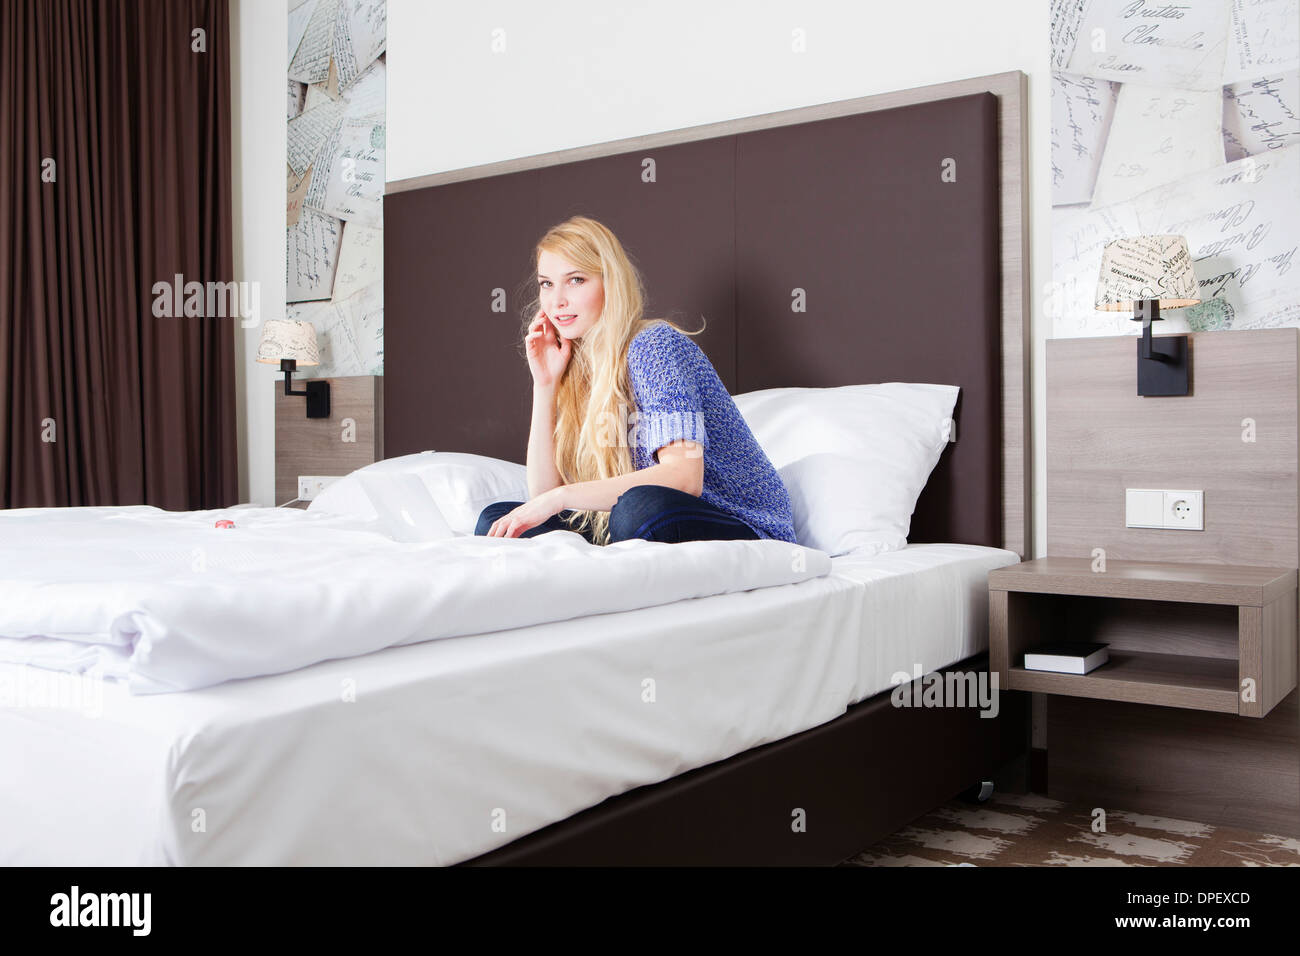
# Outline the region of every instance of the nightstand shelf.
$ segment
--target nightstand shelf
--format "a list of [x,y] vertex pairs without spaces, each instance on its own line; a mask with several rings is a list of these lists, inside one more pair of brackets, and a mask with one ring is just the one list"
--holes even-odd
[[[1094,571],[1091,559],[1047,557],[990,572],[990,666],[1008,689],[1262,717],[1296,687],[1297,635],[1297,571],[1293,569],[1217,565],[1109,561],[1105,571]],[[1097,641],[1109,644],[1110,661],[1085,676],[1024,669],[1024,652],[1048,641]]]
[[1108,663],[1086,675],[1067,674],[1010,667],[1010,689],[1121,701],[1164,704],[1171,706],[1238,714],[1237,686],[1239,663],[1232,659],[1131,651],[1113,650]]

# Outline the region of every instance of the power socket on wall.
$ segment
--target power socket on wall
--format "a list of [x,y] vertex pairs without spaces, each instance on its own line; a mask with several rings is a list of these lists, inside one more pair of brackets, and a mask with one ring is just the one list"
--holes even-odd
[[1203,490],[1126,489],[1126,527],[1192,530],[1204,530]]
[[326,476],[298,476],[298,501],[312,501],[327,487],[333,482],[338,480],[337,476],[330,477]]

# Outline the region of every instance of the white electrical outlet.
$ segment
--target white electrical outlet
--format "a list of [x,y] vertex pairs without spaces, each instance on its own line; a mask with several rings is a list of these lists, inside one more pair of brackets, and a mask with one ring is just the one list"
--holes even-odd
[[1164,528],[1180,528],[1186,530],[1204,530],[1203,513],[1203,491],[1164,491]]
[[1126,489],[1126,527],[1192,530],[1204,530],[1203,490]]
[[302,501],[312,501],[329,485],[338,480],[338,476],[298,476],[298,499]]

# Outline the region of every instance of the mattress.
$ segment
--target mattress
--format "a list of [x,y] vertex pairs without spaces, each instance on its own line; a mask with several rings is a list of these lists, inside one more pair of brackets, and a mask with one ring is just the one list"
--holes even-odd
[[836,557],[829,575],[791,584],[402,647],[182,693],[133,697],[123,685],[8,664],[0,665],[0,763],[10,771],[0,789],[0,863],[48,865],[448,865],[475,857],[611,797],[823,724],[899,680],[960,661],[987,647],[987,572],[1019,560],[1011,551],[930,543],[883,555]]

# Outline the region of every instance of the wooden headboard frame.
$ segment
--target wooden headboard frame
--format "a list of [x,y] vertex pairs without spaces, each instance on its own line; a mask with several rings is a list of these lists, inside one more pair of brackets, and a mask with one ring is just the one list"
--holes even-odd
[[[654,259],[663,244],[690,245],[700,274],[663,276],[667,268],[645,268],[651,299],[646,315],[671,314],[687,328],[699,328],[695,313],[705,313],[710,327],[697,339],[733,393],[783,385],[829,385],[893,379],[892,371],[854,378],[839,368],[822,375],[819,364],[835,365],[844,318],[815,355],[797,355],[770,335],[791,316],[773,317],[772,294],[788,294],[787,275],[764,285],[770,262],[745,260],[737,241],[709,246],[710,209],[699,209],[695,221],[648,225],[634,246],[620,218],[653,220],[652,204],[630,211],[596,199],[611,163],[624,156],[640,165],[643,154],[670,150],[704,174],[736,157],[726,138],[762,131],[772,145],[785,127],[806,124],[809,134],[848,130],[853,117],[867,117],[884,136],[907,131],[910,116],[929,115],[923,130],[946,125],[945,102],[991,94],[962,104],[963,116],[978,102],[996,117],[996,144],[955,168],[956,181],[987,164],[996,176],[996,236],[965,235],[971,249],[998,246],[988,287],[957,290],[993,317],[986,338],[1001,342],[976,377],[1000,394],[1000,403],[964,420],[962,406],[980,408],[980,396],[963,385],[957,444],[950,446],[918,505],[914,525],[930,520],[932,537],[997,545],[1031,558],[1031,420],[1028,400],[1027,76],[1014,71],[558,151],[389,183],[385,207],[386,359],[386,454],[399,455],[434,448],[522,460],[528,420],[528,378],[517,347],[520,281],[528,279],[528,255],[545,228],[576,212],[594,216],[614,228],[637,263]],[[860,310],[852,319],[862,352],[904,348],[909,356],[943,348],[928,313],[891,314],[864,334]],[[965,492],[971,469],[955,451],[966,441],[977,442],[998,465],[988,498]],[[899,215],[898,230],[915,228],[917,220],[940,232],[947,225],[942,207],[929,197]],[[967,321],[936,269],[932,287],[913,290],[917,311],[934,295],[951,323]],[[738,224],[735,193],[719,197],[715,214],[730,213],[737,236],[747,236],[764,223]],[[941,381],[940,374],[897,361],[897,380]],[[908,149],[908,136],[888,141],[866,140],[863,156]],[[717,257],[731,254],[736,284],[718,283]],[[489,378],[508,394],[506,402],[475,400]],[[503,277],[499,262],[476,272],[478,258],[520,263]],[[459,257],[455,274],[433,278],[439,261]],[[864,181],[879,202],[897,183]],[[509,302],[505,314],[491,314],[486,302],[492,294]],[[430,320],[443,311],[454,311],[459,320],[443,325]],[[944,146],[942,138],[927,146],[926,167]],[[773,145],[766,154],[790,161],[791,151]],[[763,202],[758,218],[780,216]],[[870,313],[871,294],[863,289],[861,306]],[[891,247],[879,242],[871,249],[888,257]],[[672,287],[662,307],[655,300],[665,286]],[[463,253],[475,245],[492,255]],[[985,135],[972,126],[972,142]]]

